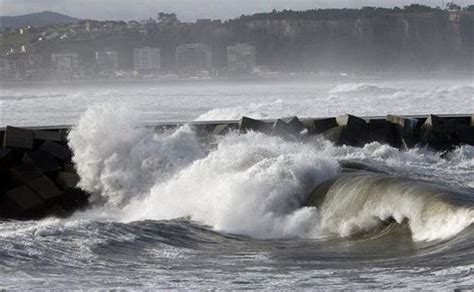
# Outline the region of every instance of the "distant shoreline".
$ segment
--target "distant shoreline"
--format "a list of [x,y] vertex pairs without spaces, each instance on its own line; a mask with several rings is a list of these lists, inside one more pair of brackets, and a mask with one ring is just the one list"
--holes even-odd
[[27,81],[23,80],[14,81],[10,80],[6,81],[0,80],[0,87],[34,86],[38,85],[42,86],[55,85],[63,86],[76,85],[101,85],[148,84],[152,83],[156,85],[190,84],[237,83],[250,83],[259,82],[268,83],[283,81],[293,82],[294,81],[332,81],[336,80],[352,82],[371,80],[376,80],[382,77],[387,81],[387,78],[392,79],[410,80],[414,78],[419,79],[436,79],[440,78],[444,79],[449,78],[473,79],[474,83],[474,71],[449,71],[447,72],[391,72],[368,74],[367,73],[358,75],[354,74],[332,73],[281,73],[273,75],[263,76],[246,76],[239,78],[205,78],[201,79],[185,78],[159,78],[161,77],[142,79],[111,79],[89,80],[69,80],[65,81],[55,80],[31,80]]

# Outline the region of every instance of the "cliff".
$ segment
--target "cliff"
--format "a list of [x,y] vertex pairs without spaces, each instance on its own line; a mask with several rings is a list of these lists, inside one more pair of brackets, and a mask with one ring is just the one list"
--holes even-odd
[[203,42],[213,47],[213,62],[215,67],[225,67],[227,63],[226,46],[241,42],[247,42],[255,45],[257,49],[257,64],[268,66],[275,70],[287,71],[386,72],[414,71],[418,72],[435,71],[474,71],[474,5],[461,10],[450,11],[414,5],[400,9],[364,8],[360,9],[334,9],[299,11],[283,11],[251,15],[224,22],[218,20],[194,23],[164,22],[150,20],[139,29],[128,26],[122,30],[110,32],[80,33],[67,39],[33,44],[33,50],[43,54],[46,60],[50,59],[51,52],[70,51],[78,51],[83,61],[93,64],[94,51],[103,49],[119,51],[121,68],[130,68],[132,61],[131,49],[143,46],[161,47],[162,67],[165,71],[174,69],[175,48],[182,43]]

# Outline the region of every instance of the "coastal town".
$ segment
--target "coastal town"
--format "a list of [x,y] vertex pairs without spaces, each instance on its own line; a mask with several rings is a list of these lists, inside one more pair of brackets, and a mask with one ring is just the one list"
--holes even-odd
[[154,17],[139,21],[104,20],[80,19],[48,11],[22,16],[22,22],[9,22],[2,18],[0,33],[0,81],[90,80],[127,79],[185,79],[240,78],[278,76],[282,74],[363,74],[367,72],[470,72],[474,66],[474,5],[463,7],[449,2],[444,9],[415,4],[398,8],[384,8],[364,7],[360,9],[319,9],[303,11],[282,10],[243,16],[235,19],[226,20],[198,19],[192,22],[181,22],[175,13],[160,13]]
[[[99,21],[87,20],[76,23],[55,25],[40,28],[29,26],[4,31],[2,38],[17,40],[17,44],[8,46],[3,44],[0,59],[0,79],[13,81],[32,80],[88,80],[105,79],[188,78],[207,79],[213,77],[234,77],[260,73],[265,69],[256,65],[256,47],[249,43],[236,43],[226,47],[226,55],[227,63],[220,66],[215,66],[213,60],[213,48],[206,44],[198,42],[194,43],[182,43],[175,48],[173,59],[174,66],[167,65],[163,67],[163,56],[161,47],[145,46],[130,47],[124,50],[121,42],[114,47],[114,43],[104,45],[105,49],[95,50],[77,51],[62,48],[63,44],[92,42],[103,39],[124,37],[125,43],[130,36],[146,38],[150,30],[180,25],[178,20],[162,14],[159,23],[152,19],[140,22],[134,21]],[[212,20],[198,20],[196,24],[212,24]]]

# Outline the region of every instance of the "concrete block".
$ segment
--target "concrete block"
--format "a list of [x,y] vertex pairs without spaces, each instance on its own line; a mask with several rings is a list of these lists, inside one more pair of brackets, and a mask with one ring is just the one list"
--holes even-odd
[[298,136],[300,132],[304,129],[303,125],[299,120],[295,120],[291,119],[289,123],[285,121],[282,119],[277,119],[274,123],[272,127],[272,132],[274,135],[278,135],[288,137],[293,136]]
[[33,180],[29,181],[27,184],[28,188],[29,187],[35,192],[44,200],[49,200],[57,197],[61,195],[61,192],[56,186],[48,177],[44,176],[43,177]]
[[67,138],[69,133],[70,129],[60,129],[59,132],[61,136],[62,142],[62,143],[67,144],[68,140]]
[[11,167],[12,163],[12,152],[14,152],[10,149],[4,148],[0,148],[0,194],[4,191],[10,188],[10,181],[8,176],[9,168]]
[[89,194],[78,188],[71,188],[64,191],[63,196],[60,197],[61,206],[67,211],[74,211],[85,207],[88,205],[89,195]]
[[46,141],[41,145],[40,150],[41,150],[49,153],[55,157],[63,161],[67,160],[71,157],[71,153],[70,149],[66,146],[55,142],[50,141]]
[[49,216],[61,218],[65,218],[69,216],[71,212],[67,212],[61,205],[57,204],[54,205],[46,210],[45,212],[45,216]]
[[399,146],[397,147],[404,148],[411,148],[420,142],[421,125],[422,125],[424,121],[419,119],[402,117],[403,116],[387,115],[386,120],[396,126],[396,130],[398,133]]
[[328,139],[332,141],[338,145],[347,145],[360,147],[364,145],[367,141],[368,131],[368,125],[366,121],[358,117],[345,114],[347,115],[338,116],[336,119],[338,126],[330,129],[324,132],[324,134]]
[[456,139],[459,143],[460,144],[465,144],[474,145],[474,126],[468,126],[470,127],[465,126],[467,127],[459,127],[456,132]]
[[17,184],[26,184],[31,181],[43,177],[44,175],[40,170],[33,165],[31,164],[21,164],[21,165],[10,168],[9,173],[12,180]]
[[66,172],[76,174],[77,172],[73,163],[69,161],[65,161],[63,164],[63,171]]
[[422,132],[421,143],[437,150],[449,150],[462,143],[470,144],[471,140],[469,130],[471,121],[470,117],[464,117],[444,118],[434,115],[429,115],[428,117],[422,126],[423,134]]
[[430,128],[436,130],[449,132],[451,133],[456,131],[456,128],[469,126],[471,122],[471,117],[462,117],[444,118],[434,115],[429,115],[422,127],[422,128],[426,129]]
[[243,132],[250,131],[257,131],[261,132],[268,133],[271,131],[271,125],[263,121],[253,119],[246,117],[242,117],[239,122],[239,130]]
[[383,119],[373,119],[368,122],[368,139],[367,137],[368,142],[372,142],[376,141],[384,144],[388,144],[394,147],[399,147],[401,143],[399,134],[395,125]]
[[231,129],[228,124],[222,124],[215,126],[215,127],[212,131],[212,135],[216,136],[217,135],[224,135],[228,133]]
[[335,117],[331,118],[317,119],[313,121],[313,123],[312,128],[308,128],[309,131],[310,129],[310,133],[319,134],[324,132],[332,128],[338,127],[339,126]]
[[344,127],[340,126],[339,126],[328,129],[323,134],[326,139],[334,143],[339,146],[339,145],[343,145],[345,144],[342,138],[343,134]]
[[9,167],[11,166],[13,159],[13,154],[11,149],[4,148],[0,148],[0,174],[3,173],[7,172]]
[[69,188],[75,188],[77,185],[80,179],[78,175],[76,174],[64,172],[59,172],[56,179],[56,184],[60,189],[65,190]]
[[299,133],[305,129],[305,128],[302,122],[295,116],[291,117],[283,118],[281,119],[295,132]]
[[11,213],[22,213],[28,210],[34,209],[43,206],[44,202],[41,197],[28,187],[24,185],[10,190],[6,193],[5,198],[8,202],[13,204],[13,208],[14,206],[18,209]]
[[363,119],[352,115],[347,114],[336,117],[336,121],[339,126],[344,126],[350,128],[354,128],[367,129],[367,122]]
[[3,143],[3,147],[8,148],[15,148],[33,150],[33,131],[25,129],[7,126],[4,136]]
[[39,150],[39,151],[26,152],[24,155],[23,160],[24,163],[28,163],[32,164],[37,167],[40,171],[45,172],[55,172],[60,170],[61,168],[54,156],[47,152]]
[[60,131],[41,130],[37,130],[33,131],[34,140],[38,140],[51,141],[63,143],[63,137]]
[[365,145],[367,141],[367,131],[362,130],[355,128],[349,128],[345,126],[337,126],[339,127],[332,128],[324,132],[323,134],[325,138],[339,146],[342,145],[346,145],[350,146],[361,147]]

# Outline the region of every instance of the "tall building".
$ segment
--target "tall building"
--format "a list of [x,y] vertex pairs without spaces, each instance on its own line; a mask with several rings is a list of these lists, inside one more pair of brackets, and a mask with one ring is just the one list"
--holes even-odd
[[160,71],[161,65],[161,61],[160,48],[143,47],[145,48],[138,48],[133,50],[133,66],[134,70],[140,73],[156,73]]
[[212,51],[210,47],[202,43],[191,43],[189,44],[184,44],[177,47],[176,52],[176,69],[179,74],[193,75],[200,72],[205,71],[212,72]]
[[256,65],[256,50],[255,46],[245,43],[238,43],[233,46],[227,46],[227,55],[229,72],[236,74],[241,73],[249,73]]
[[97,71],[101,73],[111,73],[115,71],[118,71],[119,67],[119,63],[118,52],[116,51],[96,51],[95,54],[95,60]]
[[63,73],[68,74],[66,73],[72,74],[78,72],[79,68],[79,55],[76,53],[56,53],[51,55],[51,57],[53,68],[56,72]]

